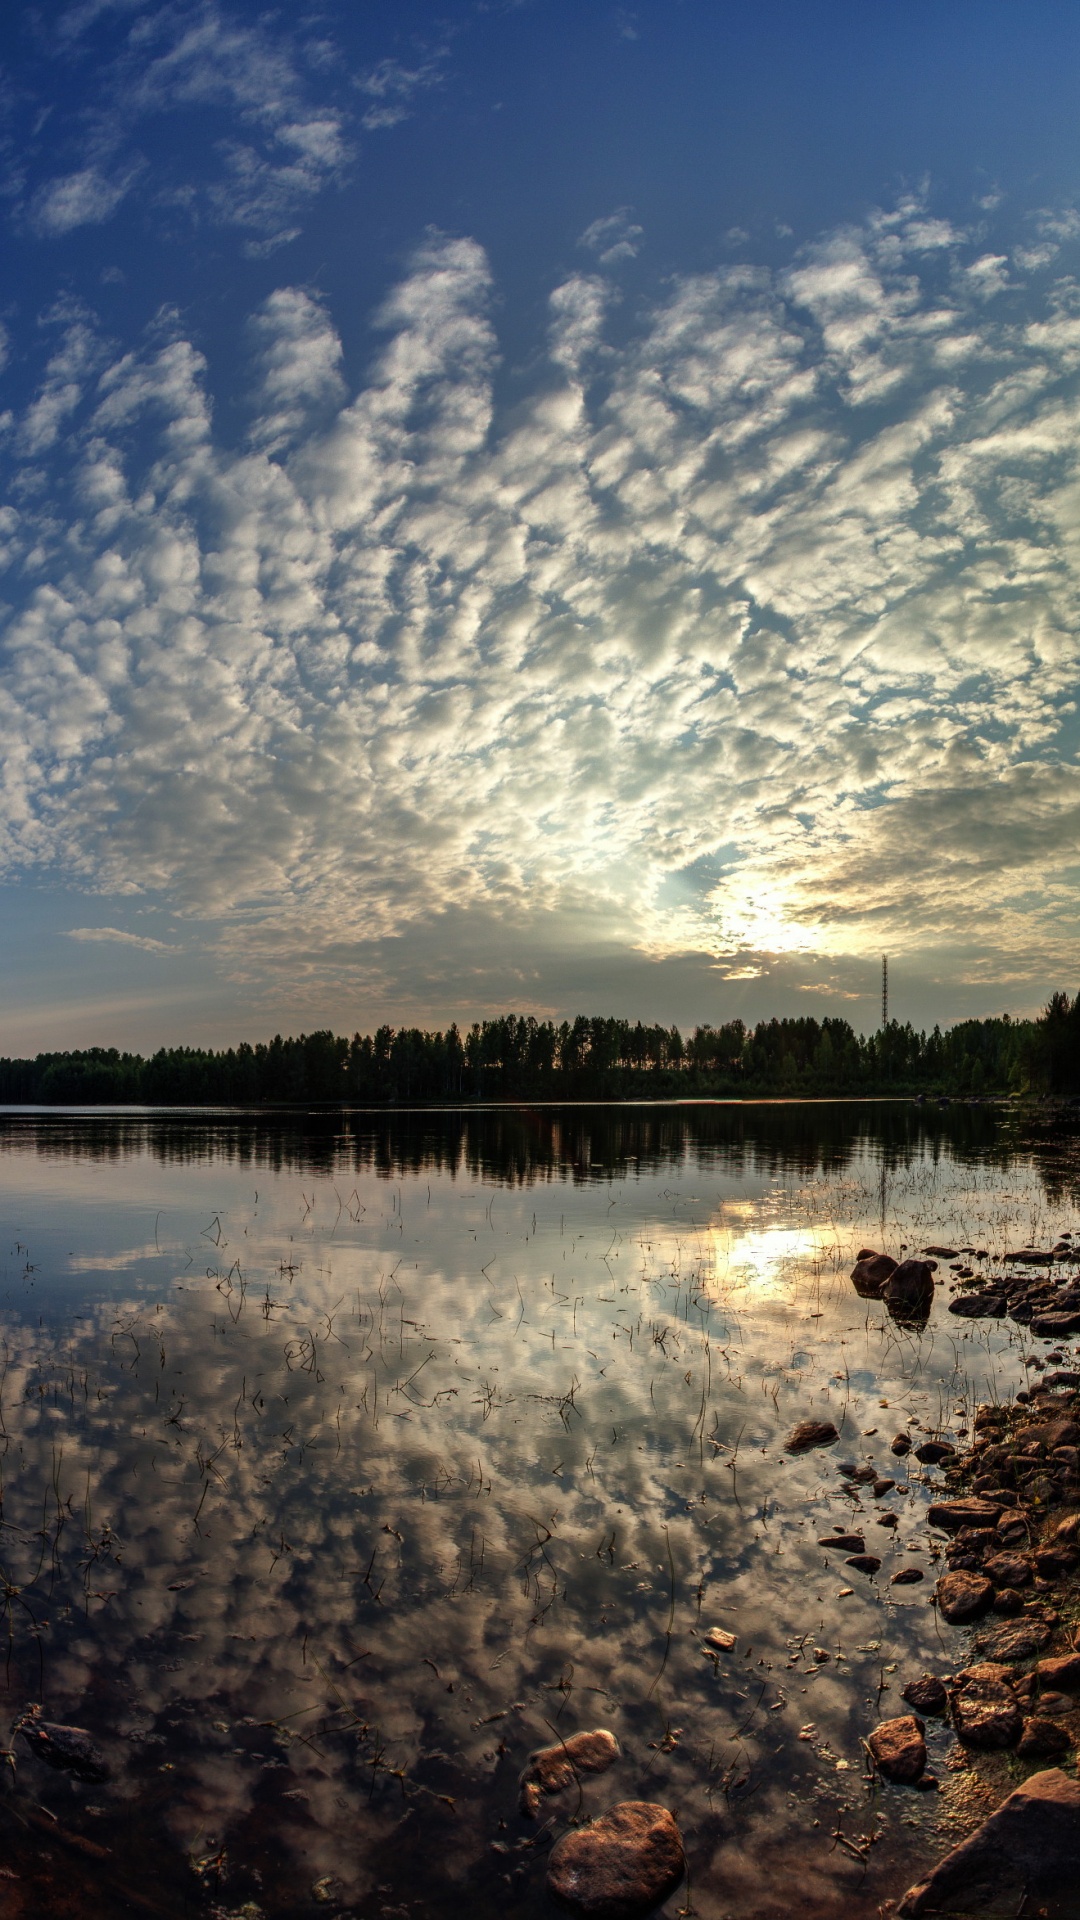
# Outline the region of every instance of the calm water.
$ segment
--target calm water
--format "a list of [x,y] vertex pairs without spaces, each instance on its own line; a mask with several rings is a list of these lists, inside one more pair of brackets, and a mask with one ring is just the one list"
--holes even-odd
[[[81,1785],[22,1753],[4,1811],[4,1913],[424,1916],[546,1914],[546,1848],[579,1807],[575,1792],[549,1800],[533,1824],[517,1814],[517,1778],[528,1750],[581,1727],[611,1727],[624,1757],[583,1789],[585,1811],[628,1797],[659,1798],[679,1814],[693,1877],[665,1911],[754,1920],[781,1914],[868,1919],[956,1835],[954,1777],[937,1765],[944,1793],[867,1792],[860,1742],[911,1672],[957,1666],[963,1638],[934,1624],[934,1550],[923,1521],[933,1475],[895,1463],[887,1443],[909,1421],[956,1435],[980,1398],[1021,1385],[1025,1330],[949,1317],[943,1293],[921,1334],[854,1296],[847,1274],[860,1245],[1004,1247],[1080,1228],[1072,1141],[1027,1142],[984,1108],[708,1106],[294,1117],[18,1114],[0,1115],[4,1649],[4,1728],[28,1701],[93,1731],[112,1768],[105,1785]],[[834,1523],[859,1524],[884,1566],[873,1582],[816,1545]],[[780,1450],[790,1424],[809,1414],[836,1421],[841,1447],[790,1461]],[[845,1493],[837,1461],[870,1459],[899,1481],[883,1502]],[[716,1625],[736,1635],[736,1649],[712,1660],[701,1640]],[[902,1565],[925,1568],[922,1586],[889,1586]],[[929,1722],[937,1763],[952,1738]]]

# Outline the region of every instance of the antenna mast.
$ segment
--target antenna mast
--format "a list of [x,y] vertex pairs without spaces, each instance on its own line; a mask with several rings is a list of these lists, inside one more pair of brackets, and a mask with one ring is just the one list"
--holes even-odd
[[882,1030],[888,1026],[888,956],[882,955],[882,1007],[881,1020]]

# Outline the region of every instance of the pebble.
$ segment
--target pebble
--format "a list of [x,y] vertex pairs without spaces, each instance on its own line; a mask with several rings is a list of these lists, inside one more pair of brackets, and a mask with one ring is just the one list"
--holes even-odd
[[543,1795],[555,1793],[569,1786],[583,1773],[595,1774],[605,1771],[619,1755],[617,1738],[605,1728],[574,1733],[558,1744],[534,1750],[528,1757],[520,1779],[520,1805],[522,1813],[530,1817],[536,1814]]
[[800,1422],[791,1430],[785,1443],[785,1450],[791,1453],[799,1453],[818,1447],[832,1445],[838,1441],[839,1434],[835,1426],[830,1422],[806,1420]]

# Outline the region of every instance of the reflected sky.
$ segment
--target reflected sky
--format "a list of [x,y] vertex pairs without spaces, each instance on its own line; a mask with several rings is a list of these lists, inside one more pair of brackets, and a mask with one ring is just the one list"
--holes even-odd
[[[912,1671],[954,1669],[962,1648],[929,1607],[937,1553],[923,1520],[934,1476],[889,1454],[898,1428],[963,1433],[976,1400],[1021,1384],[1026,1330],[952,1318],[939,1297],[924,1333],[901,1329],[847,1280],[858,1247],[1033,1241],[1080,1225],[1068,1178],[1043,1179],[1041,1152],[980,1113],[921,1116],[912,1109],[669,1109],[345,1118],[292,1122],[8,1117],[0,1127],[5,1713],[40,1697],[51,1717],[91,1727],[113,1769],[106,1785],[73,1783],[21,1754],[10,1806],[28,1822],[11,1861],[22,1912],[51,1912],[57,1870],[78,1911],[242,1914],[436,1915],[460,1896],[476,1914],[546,1914],[546,1847],[578,1809],[575,1793],[551,1799],[533,1824],[518,1816],[516,1780],[529,1749],[582,1726],[609,1725],[623,1746],[614,1771],[583,1784],[586,1811],[625,1797],[657,1798],[676,1809],[687,1839],[696,1912],[767,1920],[797,1871],[808,1915],[873,1916],[942,1845],[955,1811],[948,1772],[939,1795],[867,1794],[860,1741]],[[817,1544],[837,1524],[861,1529],[883,1568],[872,1582]],[[794,1420],[832,1418],[841,1446],[793,1460],[781,1447]],[[836,1467],[865,1458],[898,1481],[882,1500],[846,1487]],[[713,1657],[703,1643],[713,1625],[737,1635],[732,1652]],[[40,1821],[67,1835],[42,1864]],[[891,1573],[914,1564],[924,1582],[892,1588]],[[867,1852],[867,1865],[835,1841],[837,1824]],[[931,1756],[942,1759],[949,1738],[931,1722]]]

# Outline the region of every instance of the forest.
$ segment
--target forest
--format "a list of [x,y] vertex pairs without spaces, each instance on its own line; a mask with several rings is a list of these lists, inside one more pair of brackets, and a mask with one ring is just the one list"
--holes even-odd
[[163,1048],[149,1057],[102,1047],[0,1060],[0,1100],[3,1104],[200,1106],[205,1105],[367,1105],[496,1101],[612,1100],[707,1096],[751,1097],[908,1096],[971,1098],[1011,1094],[1068,1096],[1080,1092],[1080,999],[1056,992],[1038,1020],[974,1019],[928,1033],[894,1021],[871,1035],[860,1035],[842,1018],[774,1018],[749,1028],[740,1020],[683,1034],[679,1029],[599,1016],[560,1022],[513,1014],[440,1031],[382,1026],[372,1035],[340,1036],[326,1030],[216,1051],[189,1047]]

